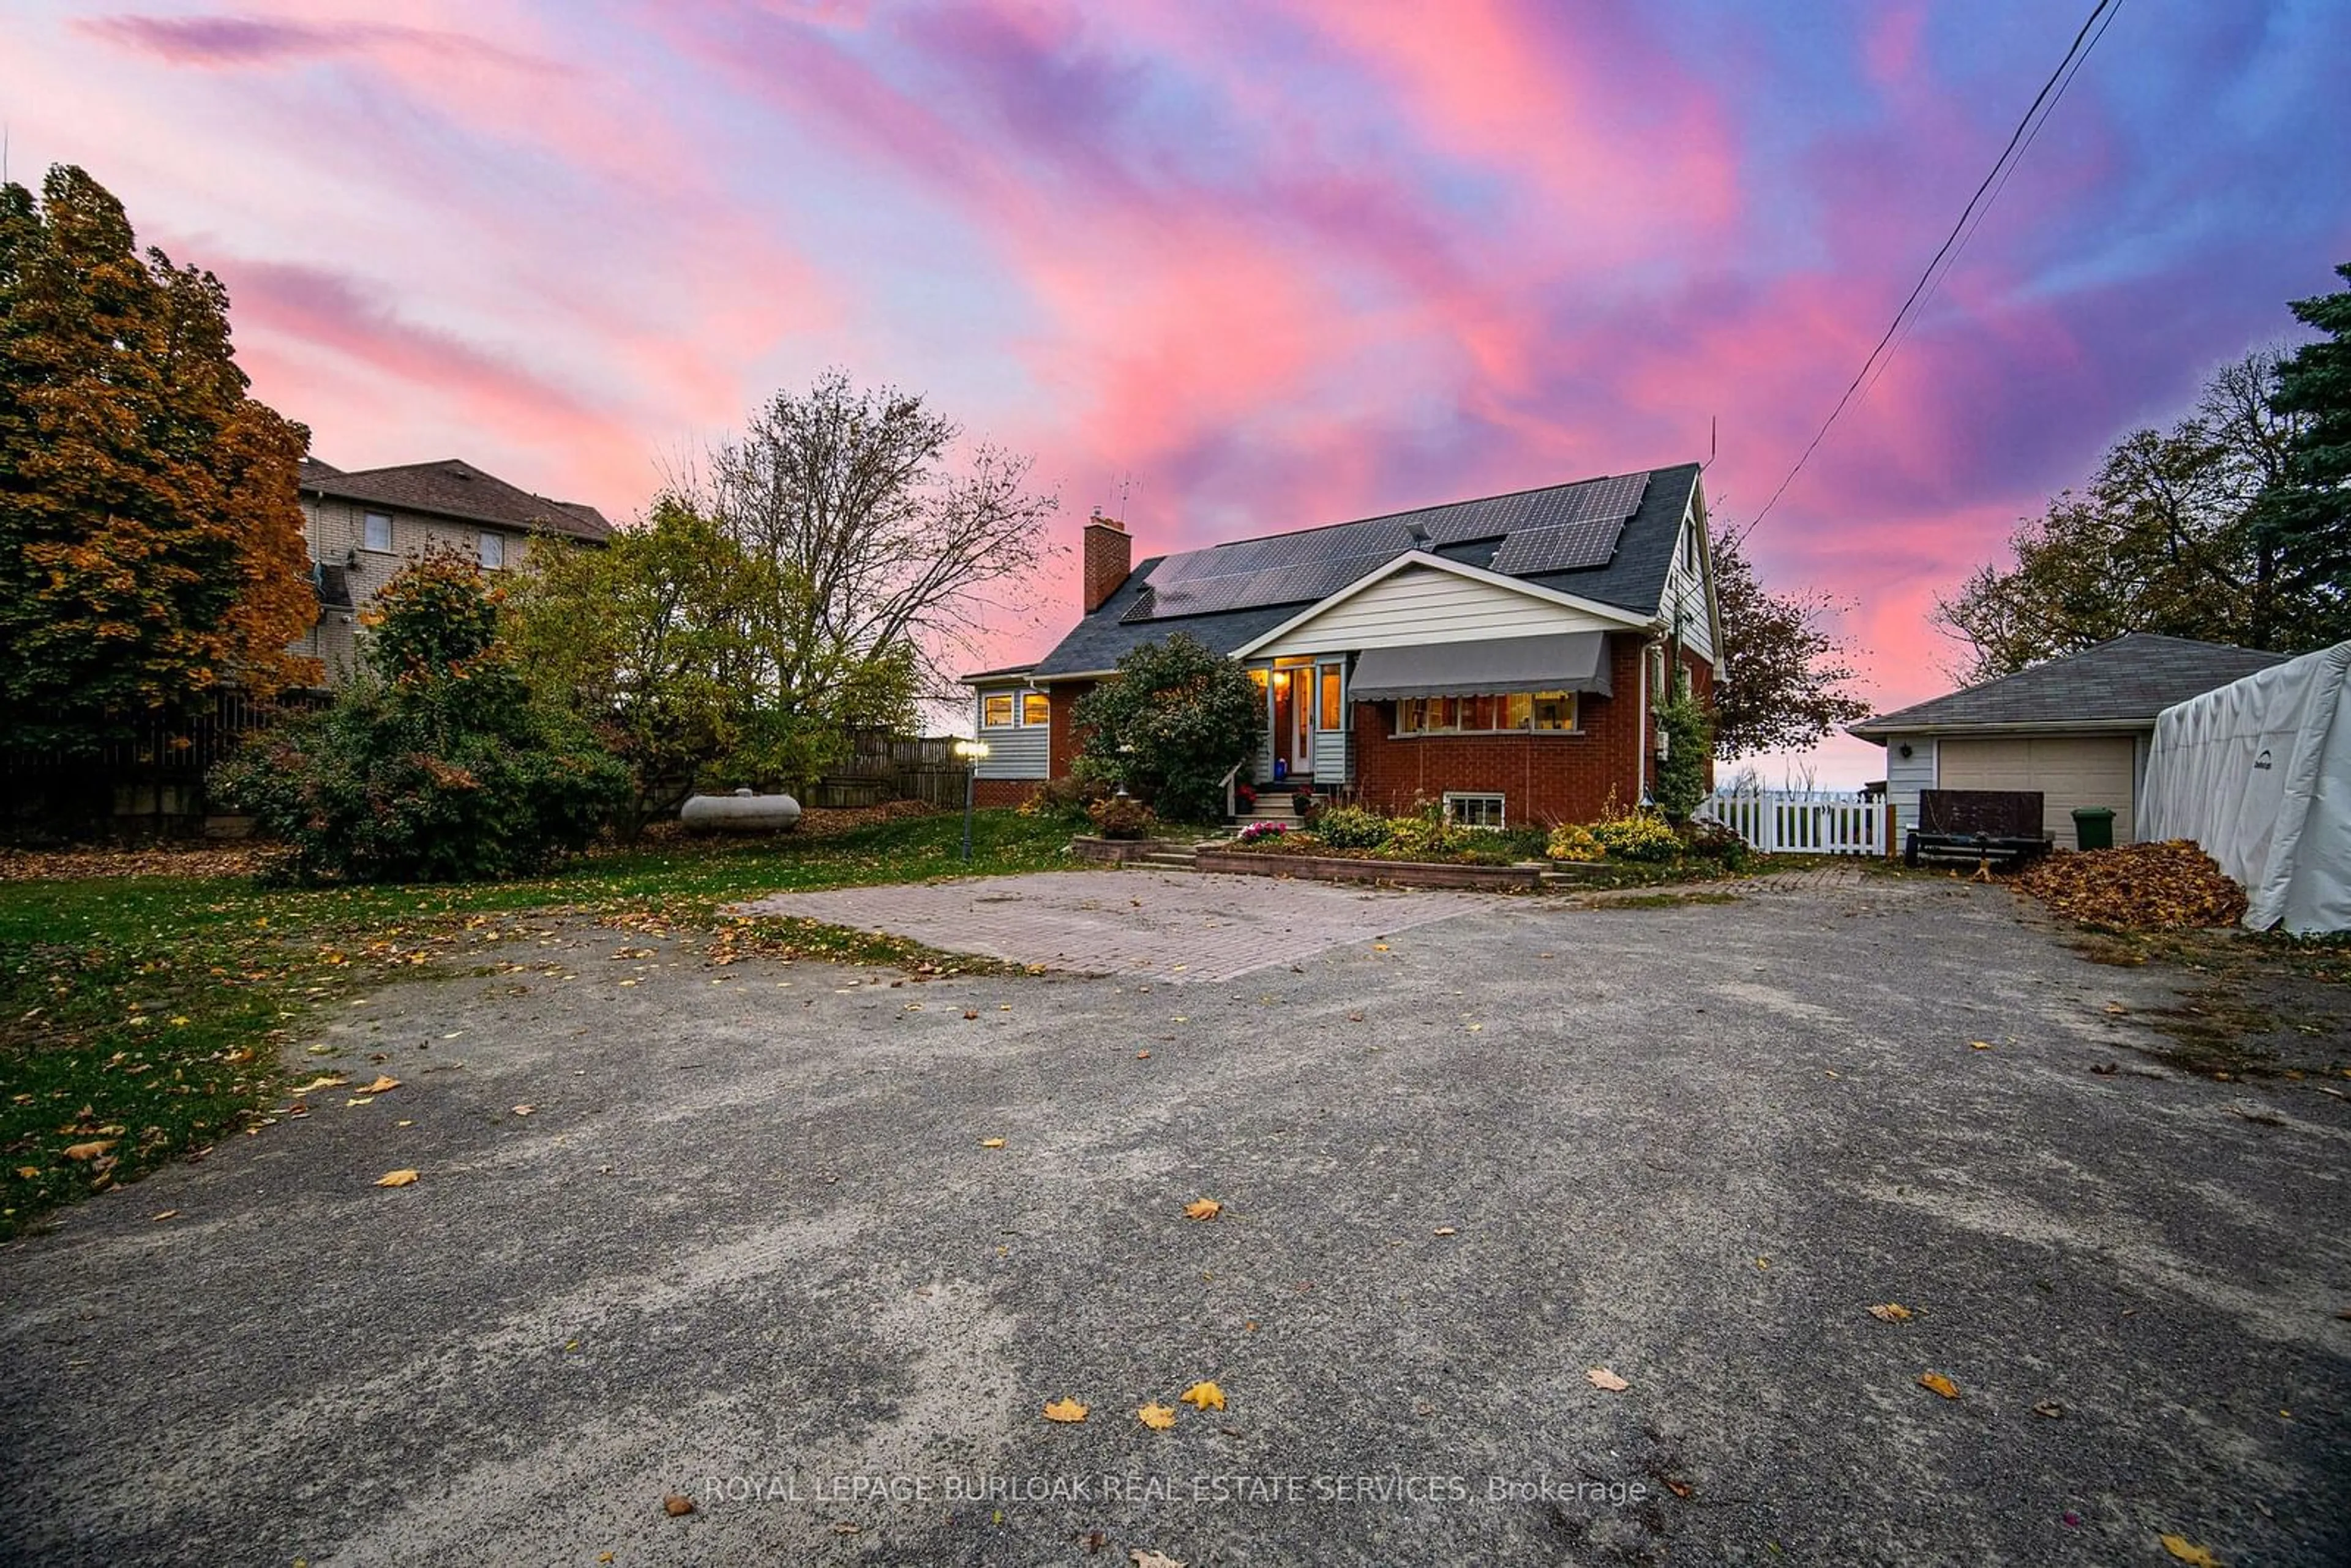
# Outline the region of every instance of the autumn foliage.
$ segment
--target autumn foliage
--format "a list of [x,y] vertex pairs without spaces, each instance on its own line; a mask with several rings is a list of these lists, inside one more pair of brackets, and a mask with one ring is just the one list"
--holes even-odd
[[589,843],[627,797],[628,774],[577,718],[533,698],[512,651],[499,637],[498,595],[470,560],[436,553],[413,561],[385,586],[367,618],[366,672],[339,690],[329,709],[283,725],[213,775],[214,792],[286,847],[283,872],[299,881],[452,881],[495,878],[538,872]]
[[2191,841],[2177,840],[2080,852],[2058,852],[2024,873],[2018,884],[2058,913],[2086,924],[2129,930],[2230,925],[2241,919],[2247,908],[2246,893]]
[[38,201],[21,184],[0,186],[0,743],[86,750],[155,713],[176,710],[225,679],[264,694],[313,671],[288,648],[316,620],[297,479],[308,433],[250,397],[231,350],[225,290],[208,271],[173,265],[159,249],[140,253],[120,204],[81,170],[63,166],[50,171]]

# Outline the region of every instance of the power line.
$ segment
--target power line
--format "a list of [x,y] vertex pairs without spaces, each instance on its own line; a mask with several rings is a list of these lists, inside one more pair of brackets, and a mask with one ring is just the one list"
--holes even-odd
[[1991,169],[1987,172],[1884,333],[1806,447],[1762,507],[1739,536],[1742,541],[1761,522],[1793,482],[1836,421],[1886,352],[1949,258],[1954,258],[1980,207],[1990,210],[1986,193],[2005,183],[2005,173],[2037,133],[2045,103],[2051,110],[2077,68],[2076,56],[2085,60],[2105,30],[2099,21],[2119,7],[2122,0],[2098,0],[2062,58],[2034,97]]

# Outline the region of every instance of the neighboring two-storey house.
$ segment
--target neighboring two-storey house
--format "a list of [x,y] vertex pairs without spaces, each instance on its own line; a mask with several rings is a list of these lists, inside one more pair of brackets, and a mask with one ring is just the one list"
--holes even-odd
[[408,559],[434,549],[456,550],[491,572],[515,569],[531,538],[548,536],[600,547],[609,539],[612,528],[594,507],[582,503],[555,501],[526,492],[458,459],[349,472],[306,458],[300,473],[300,494],[319,606],[319,621],[294,651],[320,659],[329,683],[342,679],[353,665],[358,614]]
[[990,747],[976,785],[984,804],[1017,804],[1047,778],[1067,775],[1081,746],[1071,706],[1133,647],[1181,632],[1244,664],[1266,697],[1267,742],[1243,776],[1401,811],[1419,798],[1443,800],[1461,821],[1496,826],[1591,821],[1611,800],[1628,808],[1648,795],[1660,740],[1654,710],[1665,695],[1685,687],[1706,699],[1719,674],[1720,640],[1699,466],[1690,463],[1227,543],[1132,564],[1132,539],[1120,521],[1096,516],[1083,528],[1083,619],[1037,664],[971,674],[979,737]]

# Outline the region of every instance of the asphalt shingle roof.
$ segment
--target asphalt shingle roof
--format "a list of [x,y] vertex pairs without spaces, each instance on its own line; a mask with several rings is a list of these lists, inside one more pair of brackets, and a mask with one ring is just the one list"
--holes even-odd
[[[1139,562],[1108,600],[1081,622],[1035,666],[1038,678],[1109,670],[1131,649],[1181,632],[1226,654],[1295,616],[1312,599],[1203,614],[1122,622],[1144,592],[1151,571],[1167,558],[1161,556]],[[1652,470],[1641,503],[1623,528],[1608,562],[1591,569],[1524,575],[1524,580],[1643,614],[1658,614],[1682,520],[1698,480],[1699,465],[1688,464]],[[1442,545],[1431,553],[1489,570],[1498,538]],[[1364,559],[1365,574],[1395,557]]]
[[2074,723],[2152,723],[2160,710],[2284,661],[2285,655],[2159,634],[2131,632],[2071,656],[2038,664],[2018,673],[1852,726],[1852,734],[1872,740],[1920,730]]
[[457,459],[343,473],[314,459],[306,461],[301,476],[301,488],[324,497],[390,507],[462,520],[559,535],[601,544],[610,538],[612,528],[596,508],[584,503],[558,501],[528,493]]

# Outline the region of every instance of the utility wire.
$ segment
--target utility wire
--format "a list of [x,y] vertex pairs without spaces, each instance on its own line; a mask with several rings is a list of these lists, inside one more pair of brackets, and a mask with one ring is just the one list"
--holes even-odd
[[2013,158],[2009,161],[1974,219],[1968,223],[1950,256],[1928,287],[1861,393],[1865,399],[1873,392],[1933,300],[1940,285],[1955,269],[1959,257],[2005,190],[2007,184],[2062,103],[2064,98],[2121,9],[2118,0],[2069,68],[2063,68],[2063,79]]
[[1836,421],[1890,347],[1949,257],[1954,256],[1980,205],[1988,210],[1987,193],[2004,182],[2004,172],[2037,131],[2044,103],[2053,110],[2053,93],[2061,95],[2079,56],[2085,60],[2095,41],[2093,31],[2102,37],[2101,18],[2118,8],[2122,0],[2098,0],[2065,53],[2035,96],[1991,170],[1982,180],[1884,333],[1808,444],[1761,510],[1738,536],[1741,541],[1757,528],[1800,474]]

